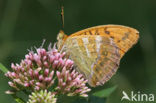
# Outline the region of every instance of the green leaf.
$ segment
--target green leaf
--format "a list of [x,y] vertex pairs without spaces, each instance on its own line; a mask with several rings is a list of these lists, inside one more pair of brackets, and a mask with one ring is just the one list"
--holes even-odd
[[114,90],[118,87],[117,86],[113,86],[113,87],[101,90],[94,93],[93,92],[93,96],[101,97],[102,98],[107,97],[114,91],[116,91]]
[[0,65],[0,69],[3,73],[7,73],[8,71],[8,70],[1,62]]

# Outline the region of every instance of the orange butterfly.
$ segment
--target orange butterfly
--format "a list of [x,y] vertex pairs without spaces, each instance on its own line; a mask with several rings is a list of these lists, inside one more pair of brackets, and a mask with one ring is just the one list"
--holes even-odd
[[83,76],[88,79],[88,81],[89,85],[94,87],[98,85],[101,85],[108,81],[116,72],[119,66],[120,62],[120,60],[123,56],[133,45],[137,43],[139,36],[139,32],[135,29],[129,27],[118,25],[104,25],[100,26],[97,26],[82,30],[68,36],[63,33],[65,32],[61,31],[58,35],[57,40],[58,40],[57,45],[60,51],[60,49],[61,49],[67,53],[74,62],[75,66],[76,66],[78,71],[85,75]]

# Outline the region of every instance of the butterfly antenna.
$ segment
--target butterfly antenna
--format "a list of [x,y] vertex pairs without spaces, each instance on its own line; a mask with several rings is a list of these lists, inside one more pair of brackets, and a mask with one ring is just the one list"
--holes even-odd
[[62,25],[62,29],[64,29],[64,6],[62,6],[61,9],[61,17]]
[[60,10],[61,18],[61,27],[63,31],[64,29],[64,6],[63,1],[65,0],[58,0],[59,2],[60,7],[59,5],[59,7],[61,11]]

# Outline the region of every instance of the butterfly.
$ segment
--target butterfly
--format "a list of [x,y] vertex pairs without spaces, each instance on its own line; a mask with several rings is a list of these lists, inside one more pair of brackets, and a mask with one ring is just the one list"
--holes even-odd
[[119,25],[103,25],[101,26],[97,26],[85,29],[72,34],[68,36],[62,31],[60,31],[57,37],[58,42],[57,43],[57,47],[61,50],[67,53],[72,60],[73,60],[77,70],[83,74],[86,79],[88,79],[88,82],[90,86],[94,87],[100,85],[102,85],[110,79],[116,72],[119,66],[120,62],[121,59],[126,52],[135,44],[136,44],[139,38],[139,32],[135,29],[130,27]]

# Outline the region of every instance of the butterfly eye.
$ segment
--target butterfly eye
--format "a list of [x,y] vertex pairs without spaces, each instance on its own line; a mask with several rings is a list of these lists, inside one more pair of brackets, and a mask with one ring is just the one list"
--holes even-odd
[[65,34],[62,30],[58,33],[57,40],[62,40],[65,36]]

